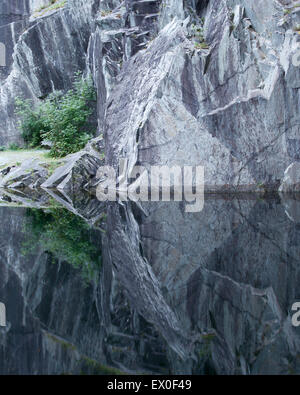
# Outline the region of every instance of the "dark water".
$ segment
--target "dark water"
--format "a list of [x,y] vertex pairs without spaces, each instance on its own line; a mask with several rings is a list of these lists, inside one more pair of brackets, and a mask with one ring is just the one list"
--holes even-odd
[[204,209],[201,213],[186,213],[183,203],[149,203],[139,207],[128,204],[122,206],[116,203],[100,208],[97,202],[90,202],[75,214],[65,208],[53,207],[45,210],[7,207],[0,207],[0,301],[6,305],[7,326],[0,328],[0,374],[112,374],[117,373],[210,374],[300,374],[300,328],[292,325],[292,304],[300,300],[300,201],[292,198],[275,197],[268,199],[253,197],[206,198]]

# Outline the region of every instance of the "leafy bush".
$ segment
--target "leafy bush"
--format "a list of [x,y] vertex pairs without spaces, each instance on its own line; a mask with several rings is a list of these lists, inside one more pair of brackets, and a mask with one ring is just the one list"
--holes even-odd
[[24,101],[19,98],[16,99],[17,114],[21,119],[19,124],[22,131],[22,136],[26,144],[30,147],[35,147],[41,144],[42,138],[42,133],[47,131],[47,127],[44,122],[44,115],[42,111],[42,104],[36,109],[34,109],[30,100],[24,100]]
[[96,95],[91,78],[82,78],[81,73],[76,73],[73,88],[65,93],[57,91],[53,93],[43,102],[37,108],[33,108],[31,101],[18,99],[16,100],[17,114],[21,117],[20,126],[22,131],[22,135],[25,141],[29,146],[34,147],[39,145],[43,139],[49,140],[53,143],[49,154],[54,157],[62,157],[68,154],[76,152],[83,148],[87,142],[93,135],[95,131],[91,130],[89,123],[89,119],[93,112],[94,105],[93,104],[96,100]]
[[21,149],[16,143],[12,143],[9,145],[9,149],[13,151],[17,151],[17,150]]

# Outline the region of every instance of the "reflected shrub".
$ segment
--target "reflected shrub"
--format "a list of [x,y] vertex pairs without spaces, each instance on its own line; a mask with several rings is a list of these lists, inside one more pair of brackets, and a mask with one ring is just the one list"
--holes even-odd
[[44,211],[39,209],[27,209],[27,215],[28,219],[24,230],[29,237],[24,245],[23,252],[25,254],[32,253],[39,246],[45,251],[52,254],[56,258],[67,262],[75,268],[80,270],[83,278],[87,282],[91,282],[95,277],[99,271],[101,264],[101,253],[99,236],[98,232],[92,229],[86,221],[67,210],[59,207],[55,207]]

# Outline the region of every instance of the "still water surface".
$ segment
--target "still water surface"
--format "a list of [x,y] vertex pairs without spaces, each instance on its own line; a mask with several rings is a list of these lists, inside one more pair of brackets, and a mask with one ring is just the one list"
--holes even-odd
[[291,319],[293,302],[300,300],[300,200],[276,196],[266,200],[255,197],[207,198],[202,213],[186,213],[182,203],[148,203],[141,206],[111,204],[97,212],[96,202],[90,203],[89,216],[77,210],[76,215],[65,208],[55,206],[44,210],[14,207],[0,207],[0,301],[6,305],[7,325],[0,328],[0,374],[113,374],[123,373],[194,374],[300,374],[300,327],[293,327]]

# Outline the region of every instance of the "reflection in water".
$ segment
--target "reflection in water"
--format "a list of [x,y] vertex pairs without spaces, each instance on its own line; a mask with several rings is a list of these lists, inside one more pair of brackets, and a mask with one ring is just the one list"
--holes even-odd
[[24,253],[25,255],[36,250],[38,244],[46,251],[58,259],[63,260],[70,264],[75,268],[79,268],[84,279],[88,282],[92,280],[100,270],[101,258],[101,243],[99,239],[99,232],[94,231],[83,218],[77,216],[67,210],[60,207],[54,207],[45,211],[36,209],[28,209],[26,213],[30,220],[26,221],[25,232],[28,236],[24,244]]
[[[16,208],[0,208],[0,300],[7,305],[7,326],[0,329],[0,373],[37,374],[85,373],[89,374],[122,373],[223,374],[285,374],[300,373],[300,329],[292,326],[291,307],[300,297],[300,201],[275,197],[264,201],[253,198],[216,199],[212,197],[205,200],[204,210],[199,213],[186,213],[182,203],[143,203],[143,207],[127,204],[108,204],[105,232],[99,231],[104,225],[97,222],[92,229],[81,217],[58,207],[45,211]],[[88,202],[96,214],[97,202]]]

